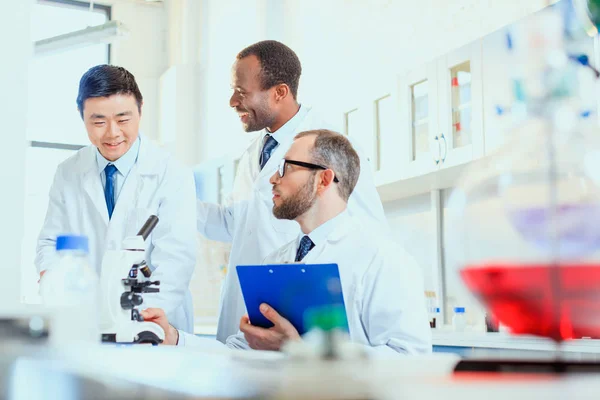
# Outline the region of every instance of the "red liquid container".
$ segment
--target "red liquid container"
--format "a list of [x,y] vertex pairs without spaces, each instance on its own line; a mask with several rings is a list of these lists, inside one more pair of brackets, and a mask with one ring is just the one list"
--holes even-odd
[[600,338],[600,264],[522,265],[490,264],[468,266],[461,270],[461,276],[469,289],[501,323],[509,327],[512,332],[518,334],[528,334],[548,337],[556,341],[585,337]]

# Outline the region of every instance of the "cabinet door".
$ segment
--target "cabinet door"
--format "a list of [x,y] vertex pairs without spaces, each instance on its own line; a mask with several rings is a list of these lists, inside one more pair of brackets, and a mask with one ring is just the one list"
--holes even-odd
[[351,139],[353,144],[367,159],[369,163],[368,167],[375,171],[377,170],[377,152],[375,139],[373,117],[372,107],[370,102],[364,102],[351,108],[344,113],[344,133]]
[[399,84],[400,132],[402,143],[400,151],[403,164],[401,176],[404,178],[422,175],[437,169],[440,162],[441,145],[436,133],[438,129],[436,66],[434,62],[409,73],[399,79]]
[[473,43],[456,50],[441,58],[438,63],[438,90],[439,98],[438,102],[439,128],[437,134],[441,143],[441,167],[448,167],[466,163],[476,158],[483,156],[482,103],[481,40]]
[[512,80],[511,75],[515,67],[507,49],[507,41],[508,29],[504,28],[488,35],[482,39],[482,66],[484,99],[483,103],[485,147],[485,155],[493,154],[505,144],[506,138],[512,128],[513,122],[511,107],[514,101]]

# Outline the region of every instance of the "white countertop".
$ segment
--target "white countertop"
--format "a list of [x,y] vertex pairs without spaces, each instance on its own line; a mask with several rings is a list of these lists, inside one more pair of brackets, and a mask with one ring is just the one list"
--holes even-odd
[[403,356],[380,360],[332,361],[295,361],[271,352],[244,352],[225,349],[221,351],[171,347],[134,346],[122,348],[73,349],[59,353],[70,369],[110,385],[116,385],[114,377],[137,383],[148,385],[145,393],[152,393],[152,388],[174,391],[184,396],[199,398],[286,398],[290,399],[325,398],[338,399],[351,398],[475,400],[484,397],[488,400],[527,399],[542,398],[546,400],[581,399],[597,399],[600,392],[599,374],[583,375],[531,375],[451,373],[458,357],[448,354],[435,354],[424,356]]
[[[508,349],[515,350],[556,351],[557,347],[555,343],[549,339],[534,336],[512,335],[508,333],[458,332],[434,329],[433,332],[433,346],[447,346],[477,348]],[[578,339],[566,342],[561,345],[561,351],[586,353],[600,353],[600,340],[590,339]]]

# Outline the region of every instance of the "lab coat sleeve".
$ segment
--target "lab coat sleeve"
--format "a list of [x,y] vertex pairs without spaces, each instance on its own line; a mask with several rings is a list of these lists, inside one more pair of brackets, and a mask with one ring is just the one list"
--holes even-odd
[[384,246],[382,250],[369,267],[364,276],[362,292],[363,299],[362,310],[362,322],[373,350],[378,352],[393,351],[408,354],[431,353],[431,331],[428,323],[424,295],[422,272],[412,257],[401,249],[393,249],[391,245]]
[[231,242],[233,238],[234,216],[234,209],[230,198],[225,205],[210,203],[199,200],[196,201],[197,209],[197,230],[206,237],[211,240],[226,242]]
[[160,292],[144,294],[144,302],[147,307],[155,307],[162,308],[168,316],[176,309],[183,304],[196,263],[197,247],[195,192],[194,180],[191,171],[177,165],[168,164],[167,168],[173,168],[165,174],[163,186],[161,190],[163,194],[158,209],[159,222],[151,236],[152,245],[148,257],[153,271],[152,280],[160,280]]
[[238,333],[234,335],[229,336],[226,341],[226,346],[229,348],[234,349],[247,350],[251,349],[245,338],[243,333],[239,330]]
[[49,202],[45,220],[37,241],[35,264],[38,273],[54,267],[58,261],[55,250],[56,240],[57,236],[67,231],[65,224],[68,220],[65,202],[61,189],[64,181],[62,166],[59,166],[55,174],[54,180],[49,193]]

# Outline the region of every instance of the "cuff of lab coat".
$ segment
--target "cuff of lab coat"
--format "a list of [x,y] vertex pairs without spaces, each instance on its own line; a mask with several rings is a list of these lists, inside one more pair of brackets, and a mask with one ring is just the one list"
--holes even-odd
[[179,335],[177,344],[176,345],[176,346],[185,347],[187,333],[181,330],[177,330]]

